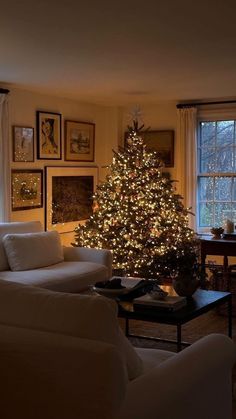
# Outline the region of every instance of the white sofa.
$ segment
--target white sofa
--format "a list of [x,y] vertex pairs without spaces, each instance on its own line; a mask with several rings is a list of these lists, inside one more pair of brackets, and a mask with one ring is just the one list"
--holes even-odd
[[214,334],[207,336],[177,354],[165,351],[150,349],[134,349],[121,331],[118,324],[116,303],[103,297],[57,292],[0,280],[0,418],[5,419],[170,419],[232,419],[232,389],[231,384],[232,367],[236,358],[236,347],[227,336]]
[[[64,247],[61,255],[55,259],[60,262],[51,264],[49,256],[53,252],[50,248],[50,241],[47,247],[48,238],[47,236],[44,243],[40,238],[41,248],[38,241],[34,247],[31,243],[32,239],[32,235],[43,232],[42,224],[38,221],[22,222],[0,223],[0,278],[6,280],[24,284],[32,285],[53,290],[65,292],[78,292],[86,288],[87,286],[96,282],[108,279],[112,276],[112,256],[111,252],[107,250],[78,247]],[[20,265],[10,267],[7,253],[4,244],[4,238],[8,235],[16,235],[14,234],[26,235],[29,243],[27,248],[25,244],[27,242],[20,235],[17,252],[23,260]],[[17,259],[16,250],[14,249],[15,254],[11,254],[13,262]],[[29,268],[34,265],[37,266],[37,262],[40,267],[36,269]],[[41,257],[40,261],[35,261],[36,255],[38,260]],[[43,236],[48,234],[44,231]],[[38,253],[35,249],[39,248]],[[46,262],[44,263],[43,256]]]

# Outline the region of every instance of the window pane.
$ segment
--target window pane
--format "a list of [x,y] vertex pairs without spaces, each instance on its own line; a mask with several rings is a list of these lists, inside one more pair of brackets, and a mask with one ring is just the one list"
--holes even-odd
[[236,222],[236,118],[235,120],[213,121],[200,121],[198,128],[198,172],[198,182],[197,186],[198,190],[198,227],[202,227],[203,230],[208,230],[213,226],[224,226],[226,218]]
[[231,192],[232,182],[231,178],[227,177],[222,177],[220,178],[215,178],[215,200],[218,201],[231,201]]
[[228,211],[231,211],[231,203],[216,203],[215,206],[215,220],[214,225],[217,226],[223,226],[225,221],[227,217]]
[[199,190],[200,194],[199,194],[201,202],[202,201],[209,201],[213,200],[214,196],[214,179],[210,177],[201,177],[199,181]]
[[224,220],[231,219],[232,217],[232,207],[229,209],[223,210],[223,218]]
[[234,121],[221,121],[217,122],[217,139],[216,137],[217,146],[221,145],[232,144],[233,144],[234,140]]
[[236,201],[236,178],[233,178],[232,193],[232,201]]
[[[236,204],[232,204],[232,216],[231,220],[235,223],[236,223]],[[235,232],[236,234],[236,231]]]
[[[236,149],[234,148],[235,153],[234,156],[234,166],[236,169]],[[234,170],[235,172],[235,169]]]
[[216,166],[214,171],[219,173],[220,172],[224,173],[231,172],[229,173],[233,172],[234,168],[234,164],[233,147],[226,148],[226,147],[222,150],[223,149],[219,150],[219,148],[216,152]]
[[201,149],[200,150],[200,173],[204,173],[215,172],[215,149],[213,148],[203,148]]
[[213,226],[213,203],[200,203],[199,208],[199,221],[200,227],[204,227]]
[[214,122],[201,122],[200,127],[201,125],[200,140],[200,146],[214,146],[215,144],[215,131],[216,123]]

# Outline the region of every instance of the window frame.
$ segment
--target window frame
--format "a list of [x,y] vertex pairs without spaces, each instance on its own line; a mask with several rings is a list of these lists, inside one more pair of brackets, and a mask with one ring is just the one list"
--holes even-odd
[[[236,172],[225,172],[203,173],[200,172],[200,159],[201,157],[199,152],[200,130],[201,122],[210,122],[225,121],[234,120],[236,125],[236,107],[232,108],[220,109],[207,109],[199,111],[197,117],[197,137],[196,154],[197,152],[196,161],[196,212],[195,210],[196,218],[196,222],[197,232],[205,234],[210,232],[211,226],[200,227],[200,205],[199,192],[200,178],[208,177],[212,177],[213,179],[221,177],[235,178],[236,182]],[[212,202],[221,202],[214,199],[214,196]],[[231,202],[234,202],[231,195]]]

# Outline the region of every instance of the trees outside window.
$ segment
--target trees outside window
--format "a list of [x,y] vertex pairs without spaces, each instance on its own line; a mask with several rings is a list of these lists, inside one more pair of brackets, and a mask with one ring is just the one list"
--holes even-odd
[[236,118],[229,120],[219,120],[199,121],[198,130],[198,160],[197,189],[197,222],[199,231],[209,231],[210,227],[224,225],[225,220],[229,219],[236,222]]

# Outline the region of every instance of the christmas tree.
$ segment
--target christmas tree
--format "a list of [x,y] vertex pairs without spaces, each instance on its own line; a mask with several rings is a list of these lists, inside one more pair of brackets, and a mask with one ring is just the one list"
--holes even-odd
[[142,137],[143,124],[140,128],[136,119],[132,127],[128,127],[129,133],[126,146],[123,150],[114,153],[112,164],[109,167],[109,173],[103,183],[98,186],[94,197],[94,210],[93,214],[84,225],[79,225],[75,230],[75,241],[74,246],[82,246],[111,249],[113,253],[113,269],[122,271],[126,275],[155,278],[160,274],[169,274],[177,269],[178,262],[185,263],[185,258],[195,253],[194,231],[188,227],[188,210],[183,206],[180,195],[176,194],[173,186],[173,182],[162,174],[163,164],[156,151],[147,150]]

